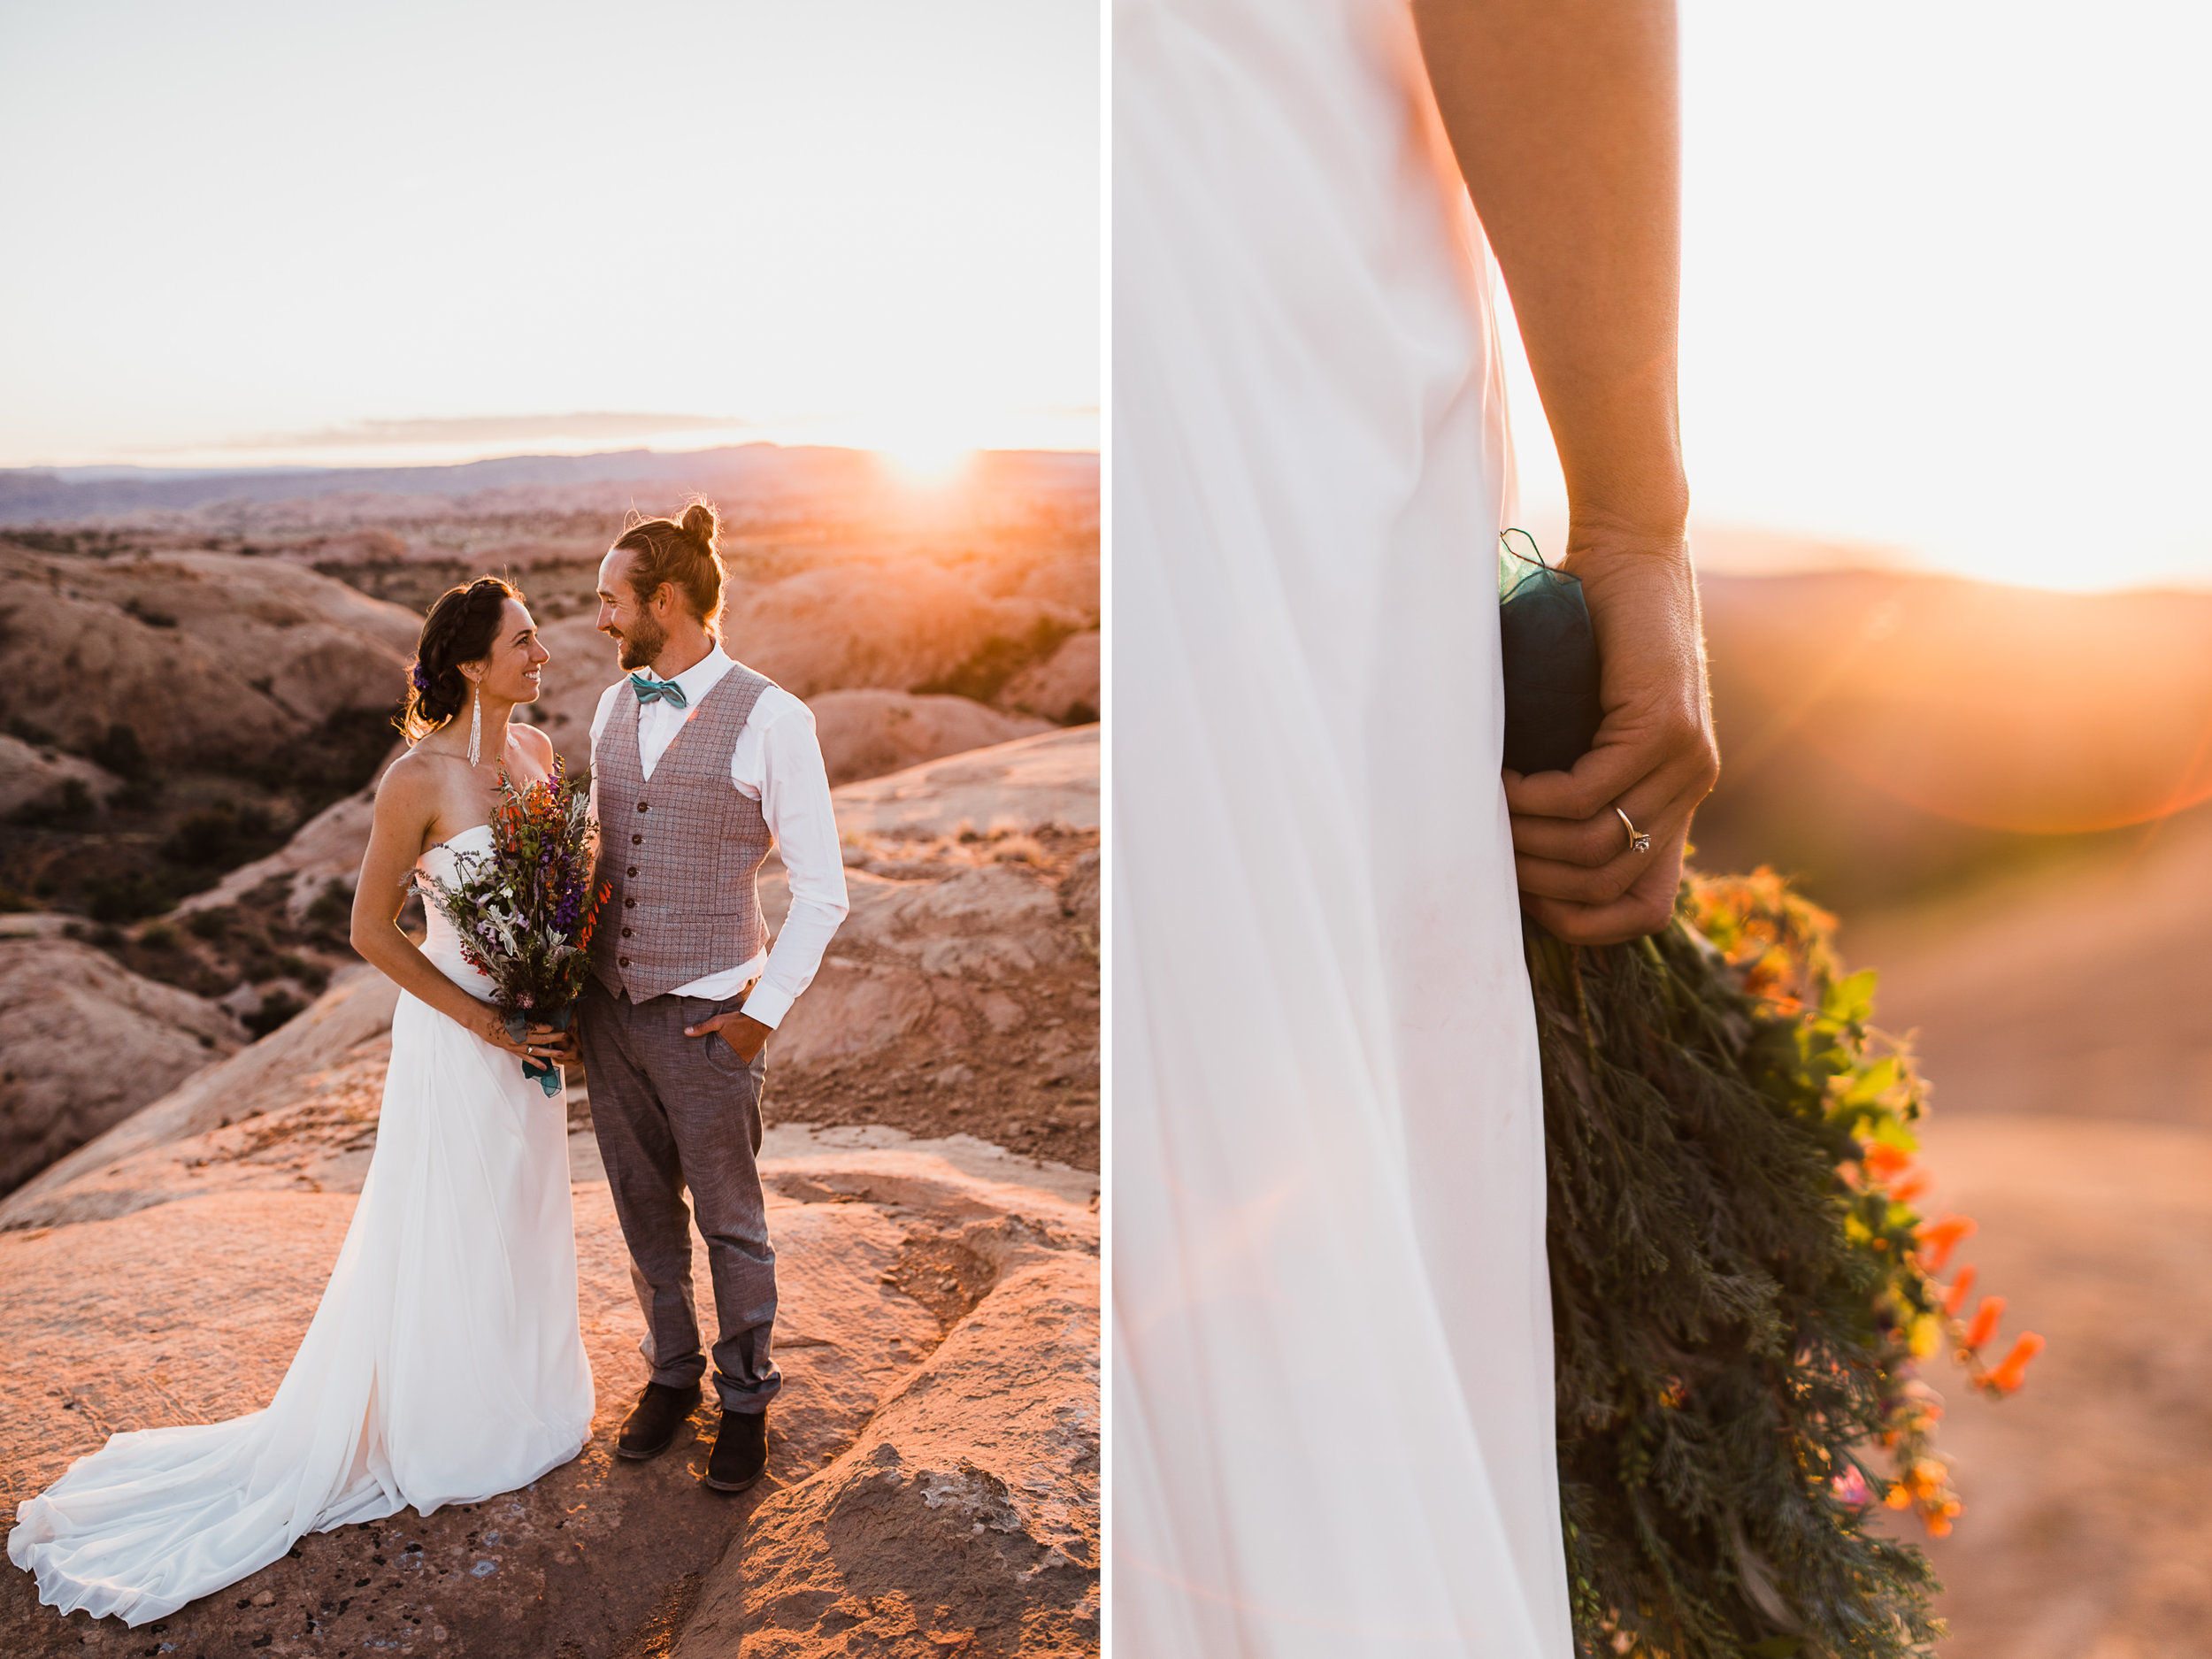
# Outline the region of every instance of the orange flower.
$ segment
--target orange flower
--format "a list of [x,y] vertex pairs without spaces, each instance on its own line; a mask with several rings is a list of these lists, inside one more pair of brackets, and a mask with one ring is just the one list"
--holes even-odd
[[1886,1182],[1909,1168],[1911,1160],[1909,1155],[1888,1144],[1878,1142],[1868,1147],[1864,1151],[1862,1161],[1868,1171],[1878,1180]]
[[1917,1231],[1924,1265],[1930,1273],[1939,1272],[1958,1244],[1978,1230],[1978,1224],[1962,1216],[1949,1215],[1935,1222],[1924,1224]]
[[1948,1317],[1955,1317],[1965,1303],[1978,1276],[1978,1270],[1972,1263],[1962,1265],[1943,1303],[1943,1312]]
[[2039,1334],[2030,1332],[2022,1334],[2004,1360],[1990,1371],[1986,1379],[1989,1385],[2004,1393],[2013,1392],[2022,1385],[2025,1366],[2047,1345]]
[[1930,1184],[1928,1176],[1923,1171],[1915,1171],[1890,1189],[1890,1195],[1893,1201],[1900,1202],[1910,1202],[1926,1191]]
[[1987,1343],[1995,1333],[1998,1323],[2007,1304],[2002,1297],[1986,1297],[1981,1302],[1965,1333],[1964,1345],[1969,1350],[1978,1350]]

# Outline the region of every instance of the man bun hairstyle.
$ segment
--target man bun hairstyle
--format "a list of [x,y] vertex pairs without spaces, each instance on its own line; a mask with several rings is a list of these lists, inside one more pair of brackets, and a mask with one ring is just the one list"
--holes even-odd
[[664,518],[643,520],[628,527],[613,545],[635,556],[628,578],[638,602],[647,604],[664,584],[674,587],[686,608],[710,633],[718,633],[725,571],[715,548],[718,524],[713,506],[703,499],[694,499],[678,521]]
[[497,636],[506,601],[522,601],[520,591],[499,577],[484,576],[469,584],[447,590],[432,606],[419,637],[417,659],[410,670],[411,686],[396,724],[412,743],[448,723],[468,707],[471,687],[458,665],[486,657]]

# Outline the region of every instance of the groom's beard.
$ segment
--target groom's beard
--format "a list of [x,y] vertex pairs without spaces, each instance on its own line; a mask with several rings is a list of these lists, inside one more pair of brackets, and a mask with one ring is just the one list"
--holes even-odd
[[649,668],[666,643],[665,631],[648,616],[641,618],[619,638],[619,664],[625,670]]

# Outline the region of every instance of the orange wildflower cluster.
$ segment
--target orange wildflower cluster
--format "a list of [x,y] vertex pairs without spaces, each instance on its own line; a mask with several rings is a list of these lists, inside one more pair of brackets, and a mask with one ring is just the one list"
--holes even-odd
[[1939,1459],[1924,1456],[1910,1463],[1890,1486],[1886,1501],[1892,1509],[1916,1508],[1926,1529],[1932,1536],[1941,1538],[1952,1532],[1954,1518],[1962,1511],[1963,1504],[1948,1485],[1948,1467]]
[[[1895,1388],[1886,1394],[1880,1446],[1897,1472],[1878,1494],[1889,1508],[1916,1510],[1932,1536],[1947,1536],[1963,1507],[1932,1444],[1941,1399],[1911,1372],[1946,1347],[1966,1371],[1970,1385],[1995,1397],[2016,1391],[2044,1340],[2028,1333],[1993,1366],[1983,1359],[2006,1310],[2002,1298],[1986,1297],[1968,1314],[1978,1271],[1966,1263],[1947,1286],[1940,1278],[1958,1248],[1978,1228],[1966,1216],[1923,1217],[1915,1207],[1931,1193],[1932,1178],[1916,1161],[1915,1125],[1924,1111],[1924,1092],[1906,1048],[1871,1025],[1875,977],[1870,971],[1847,976],[1832,947],[1835,919],[1793,892],[1780,878],[1763,867],[1747,876],[1699,877],[1686,883],[1678,910],[1682,921],[1736,970],[1743,990],[1801,1026],[1801,1061],[1806,1075],[1828,1074],[1824,1084],[1827,1121],[1849,1135],[1854,1153],[1838,1170],[1847,1236],[1882,1267],[1875,1312],[1886,1352],[1882,1369]],[[1855,1465],[1828,1475],[1838,1500],[1854,1508],[1875,1501],[1865,1477]]]
[[[1937,1302],[1960,1363],[1967,1368],[1972,1385],[1993,1395],[2009,1394],[2023,1386],[2026,1367],[2047,1345],[2045,1339],[2032,1332],[2022,1333],[2003,1359],[1993,1365],[1985,1364],[1981,1352],[1991,1344],[2008,1304],[2004,1297],[1984,1296],[1969,1320],[1961,1319],[1978,1279],[1978,1270],[1970,1263],[1962,1265]],[[1918,1264],[1932,1284],[1958,1243],[1975,1231],[1975,1223],[1964,1217],[1948,1216],[1919,1227]]]
[[[1910,1207],[1929,1191],[1931,1178],[1915,1161],[1909,1125],[1921,1111],[1916,1080],[1902,1060],[1893,1069],[1866,1074],[1865,1084],[1842,1103],[1861,1114],[1855,1124],[1859,1157],[1839,1171],[1847,1188],[1866,1195],[1868,1246],[1892,1259],[1902,1256],[1884,1304],[1900,1372],[1947,1344],[1973,1386],[1992,1395],[2009,1394],[2024,1382],[2025,1367],[2044,1345],[2040,1336],[2025,1335],[2000,1365],[1985,1366],[1981,1352],[1993,1340],[2007,1304],[2001,1297],[1985,1297],[1962,1322],[1978,1273],[1974,1265],[1963,1264],[1947,1286],[1939,1278],[1962,1243],[1978,1231],[1971,1217],[1952,1214],[1923,1220]],[[1964,1506],[1949,1485],[1947,1463],[1932,1450],[1934,1427],[1943,1412],[1939,1396],[1916,1379],[1907,1383],[1890,1410],[1882,1446],[1894,1459],[1898,1473],[1882,1496],[1888,1508],[1916,1510],[1932,1537],[1947,1537]]]
[[1839,966],[1829,944],[1836,925],[1834,917],[1790,890],[1783,879],[1763,865],[1748,875],[1701,877],[1685,887],[1682,913],[1686,924],[1722,952],[1726,961],[1740,972],[1741,988],[1780,1015],[1794,1017],[1821,1000],[1821,986],[1841,976]]

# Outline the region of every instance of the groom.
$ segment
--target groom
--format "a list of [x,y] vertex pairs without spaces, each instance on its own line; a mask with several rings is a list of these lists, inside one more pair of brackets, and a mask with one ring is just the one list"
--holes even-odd
[[[711,1351],[722,1418],[704,1479],[713,1489],[741,1492],[757,1481],[765,1465],[765,1413],[781,1382],[770,1350],[777,1290],[758,1169],[765,1040],[810,980],[847,908],[843,869],[823,760],[806,705],[723,652],[715,630],[723,583],[710,510],[695,505],[680,523],[653,519],[628,530],[602,562],[598,626],[618,642],[623,668],[640,670],[603,694],[592,728],[593,789],[601,827],[599,879],[612,889],[598,920],[580,1033],[595,1132],[648,1331],[641,1348],[653,1371],[617,1438],[621,1456],[647,1459],[667,1448],[701,1397],[706,1363],[693,1294],[688,1189],[707,1250],[718,1330]],[[791,910],[771,950],[756,875],[773,843],[789,875]]]

